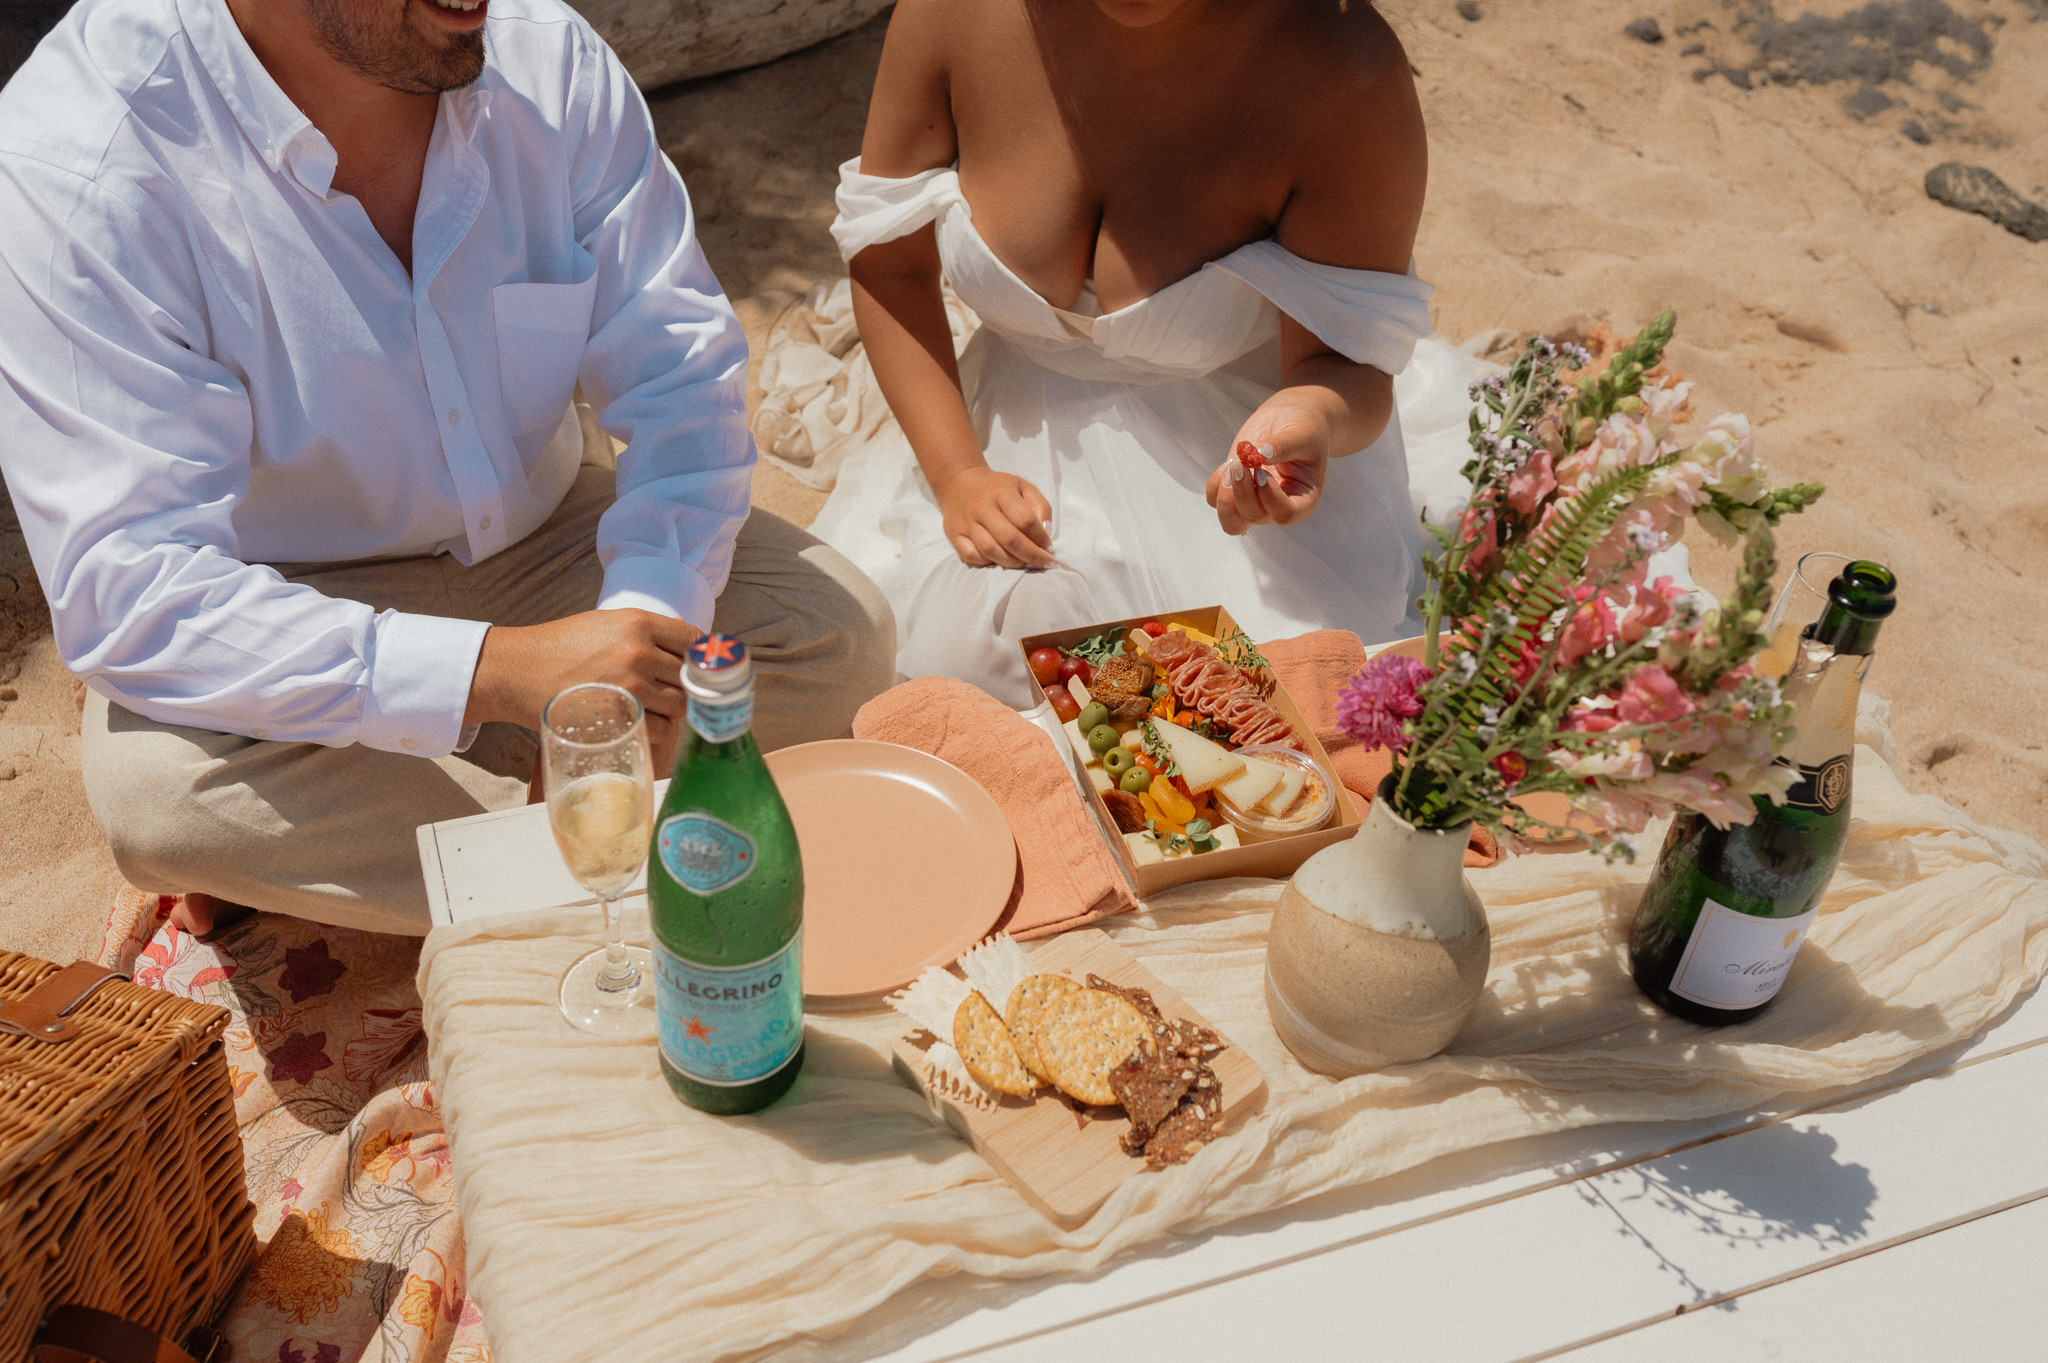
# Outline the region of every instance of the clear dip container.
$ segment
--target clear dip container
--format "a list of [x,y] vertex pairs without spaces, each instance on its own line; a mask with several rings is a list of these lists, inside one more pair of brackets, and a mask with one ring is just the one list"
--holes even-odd
[[1315,831],[1328,823],[1335,809],[1334,779],[1307,754],[1281,744],[1246,745],[1234,751],[1240,756],[1300,768],[1309,778],[1286,814],[1276,814],[1245,809],[1228,798],[1220,789],[1214,791],[1216,806],[1230,824],[1239,831],[1241,842],[1269,841]]

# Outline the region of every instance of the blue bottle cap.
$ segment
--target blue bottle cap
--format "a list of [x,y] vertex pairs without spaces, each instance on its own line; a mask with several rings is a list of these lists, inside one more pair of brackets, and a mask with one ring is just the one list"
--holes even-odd
[[692,666],[706,672],[716,673],[744,664],[748,658],[744,643],[733,636],[713,632],[690,646],[687,652],[687,659]]

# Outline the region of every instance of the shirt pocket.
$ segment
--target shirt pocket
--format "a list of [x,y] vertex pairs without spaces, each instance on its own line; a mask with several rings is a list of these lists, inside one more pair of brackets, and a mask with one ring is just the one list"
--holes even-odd
[[505,283],[492,288],[502,399],[516,438],[541,430],[551,435],[562,423],[572,399],[589,333],[596,288],[595,262],[585,256],[586,277],[579,283]]

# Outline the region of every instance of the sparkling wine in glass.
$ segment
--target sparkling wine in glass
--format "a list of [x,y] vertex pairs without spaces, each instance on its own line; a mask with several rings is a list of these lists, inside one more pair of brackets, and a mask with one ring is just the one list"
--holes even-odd
[[606,944],[577,961],[560,981],[560,1010],[567,1021],[584,1030],[607,1035],[652,1035],[655,1023],[652,999],[653,963],[647,948],[625,946],[617,901],[638,875],[647,856],[653,809],[651,756],[640,702],[623,688],[592,682],[568,688],[550,700],[542,718],[543,778],[551,827],[567,868],[579,884],[600,899]]
[[1768,641],[1755,659],[1758,672],[1768,676],[1781,677],[1789,670],[1798,653],[1798,639],[1805,628],[1819,620],[1828,603],[1828,586],[1852,561],[1851,555],[1830,551],[1817,551],[1802,556],[1777,598],[1764,630]]

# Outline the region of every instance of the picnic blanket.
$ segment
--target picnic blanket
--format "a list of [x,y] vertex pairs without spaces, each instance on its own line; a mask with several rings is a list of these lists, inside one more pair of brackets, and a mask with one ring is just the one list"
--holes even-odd
[[163,921],[169,899],[130,890],[115,905],[100,960],[130,970],[138,984],[226,1008],[235,1016],[224,1037],[261,1253],[222,1323],[231,1358],[252,1363],[489,1363],[480,1312],[464,1291],[464,1245],[446,1137],[426,1071],[426,1048],[414,983],[420,940],[338,928],[270,914],[253,915],[203,942]]
[[[1118,1253],[1177,1232],[1195,1232],[1493,1142],[1609,1122],[1701,1117],[1864,1082],[1962,1042],[1998,1018],[2048,971],[2048,854],[2030,838],[1983,827],[1938,798],[1909,795],[1877,752],[1859,746],[1850,842],[1805,947],[1773,1008],[1744,1026],[1712,1031],[1665,1016],[1629,981],[1623,942],[1648,866],[1609,866],[1583,852],[1526,856],[1468,873],[1492,917],[1494,954],[1486,994],[1449,1054],[1339,1083],[1302,1070],[1273,1034],[1262,1001],[1263,944],[1278,882],[1234,880],[1183,887],[1097,925],[1200,1009],[1265,1070],[1271,1091],[1264,1109],[1181,1167],[1134,1176],[1083,1226],[1062,1231],[1038,1215],[891,1072],[886,1053],[903,1024],[894,1014],[807,1017],[807,1067],[786,1100],[753,1117],[719,1119],[682,1107],[655,1071],[644,1043],[603,1043],[571,1033],[554,1014],[555,979],[595,938],[588,914],[553,912],[436,929],[422,951],[419,980],[441,1113],[462,1172],[461,1203],[472,1256],[469,1290],[485,1308],[501,1363],[623,1357],[715,1360],[846,1329],[919,1280],[953,1273],[1008,1280],[1098,1268]],[[899,1328],[930,1328],[929,1313]]]

